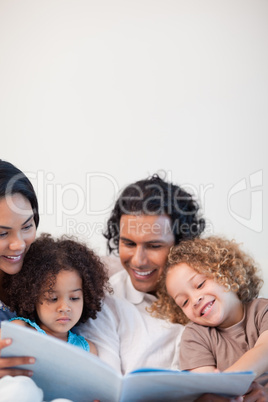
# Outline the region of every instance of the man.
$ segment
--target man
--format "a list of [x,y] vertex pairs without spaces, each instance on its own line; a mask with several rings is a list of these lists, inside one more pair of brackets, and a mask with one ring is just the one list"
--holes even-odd
[[128,186],[122,193],[116,203],[109,220],[105,236],[108,241],[109,250],[119,252],[121,263],[125,269],[112,276],[110,282],[114,290],[114,296],[106,298],[103,308],[96,320],[82,328],[82,334],[87,334],[92,341],[96,343],[100,357],[115,368],[125,373],[141,367],[179,368],[178,357],[178,350],[183,327],[179,324],[173,324],[152,316],[147,310],[156,298],[158,282],[164,268],[170,248],[182,239],[191,238],[199,235],[205,227],[204,219],[198,217],[199,207],[192,196],[178,186],[164,181],[159,176],[155,175],[148,179],[139,181]]

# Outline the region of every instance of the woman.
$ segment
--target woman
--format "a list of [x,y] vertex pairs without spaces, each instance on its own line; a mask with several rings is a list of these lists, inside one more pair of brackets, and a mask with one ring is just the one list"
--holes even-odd
[[[5,290],[2,286],[4,275],[13,275],[21,270],[25,255],[36,237],[36,231],[39,222],[38,203],[36,195],[32,185],[27,177],[20,170],[10,163],[0,159],[0,321],[11,317],[12,315],[5,304]],[[0,358],[0,378],[6,375],[16,376],[21,375],[32,376],[32,371],[12,367],[24,364],[34,363],[34,359],[30,357],[20,357]],[[11,344],[11,339],[0,339],[0,351],[4,348]]]

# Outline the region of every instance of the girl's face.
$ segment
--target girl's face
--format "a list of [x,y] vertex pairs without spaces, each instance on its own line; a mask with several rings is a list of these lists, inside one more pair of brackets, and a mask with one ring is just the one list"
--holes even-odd
[[10,275],[14,275],[20,271],[22,267],[24,257],[33,241],[35,240],[36,230],[33,211],[30,203],[25,197],[18,193],[2,198],[0,198],[0,270]]
[[40,320],[39,325],[45,332],[60,339],[67,340],[68,332],[72,327],[74,327],[81,317],[83,309],[83,300],[82,279],[76,270],[61,270],[57,276],[55,284],[52,293],[44,288],[44,292],[39,301],[36,307],[37,314]]
[[166,280],[166,285],[168,293],[191,321],[203,326],[224,328],[229,327],[239,322],[243,317],[243,306],[236,293],[231,291],[227,291],[225,287],[216,283],[213,279],[209,279],[203,274],[197,272],[186,263],[181,263],[169,269]]

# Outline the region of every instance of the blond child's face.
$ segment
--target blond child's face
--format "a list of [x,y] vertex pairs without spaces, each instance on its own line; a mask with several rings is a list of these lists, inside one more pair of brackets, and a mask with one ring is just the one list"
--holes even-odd
[[243,317],[243,307],[241,302],[238,298],[237,294],[231,291],[227,291],[225,287],[216,283],[213,279],[209,279],[203,274],[197,272],[186,263],[181,263],[169,269],[166,280],[166,285],[168,293],[182,310],[189,320],[194,322],[200,325],[205,326],[224,328],[229,327],[239,322]]
[[45,291],[36,307],[36,310],[40,321],[39,322],[40,327],[48,334],[56,337],[60,339],[67,340],[68,332],[80,319],[83,309],[83,300],[82,279],[76,270],[61,270],[57,276],[55,284],[52,292]]

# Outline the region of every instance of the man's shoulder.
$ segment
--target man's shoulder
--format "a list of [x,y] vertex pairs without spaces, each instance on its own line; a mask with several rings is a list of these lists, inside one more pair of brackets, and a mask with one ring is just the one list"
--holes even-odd
[[115,296],[126,299],[127,297],[127,290],[128,286],[127,282],[128,278],[128,273],[124,270],[123,270],[116,273],[110,277],[109,281],[113,289],[114,293]]
[[126,282],[128,277],[128,273],[124,270],[122,270],[112,275],[109,280],[112,286],[122,283],[122,280],[125,284]]
[[79,325],[79,327],[83,328],[87,327],[90,328],[97,327],[97,332],[100,328],[104,328],[114,326],[116,329],[121,322],[127,320],[136,315],[136,311],[133,305],[126,300],[123,300],[115,295],[111,295],[107,294],[104,299],[102,303],[101,311],[97,312],[97,318],[93,320],[91,319],[87,320],[87,322]]
[[111,277],[117,273],[117,272],[124,271],[124,269],[121,263],[120,258],[116,256],[111,254],[111,255],[101,257],[101,260],[105,266],[107,270],[109,278],[110,277]]

